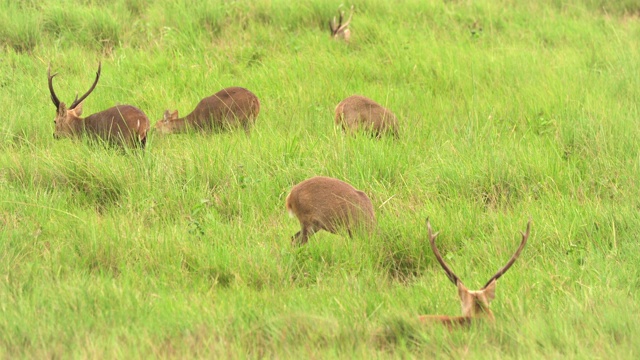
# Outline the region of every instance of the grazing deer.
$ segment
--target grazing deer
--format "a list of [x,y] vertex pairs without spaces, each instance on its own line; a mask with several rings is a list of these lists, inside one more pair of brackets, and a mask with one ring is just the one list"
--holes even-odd
[[113,144],[144,147],[146,143],[146,137],[149,126],[149,120],[143,111],[131,105],[118,105],[81,119],[83,108],[83,101],[90,95],[97,85],[101,71],[101,64],[99,64],[94,83],[86,93],[79,98],[77,96],[71,105],[67,108],[65,104],[59,100],[54,91],[53,84],[53,79],[57,74],[51,75],[51,65],[48,69],[48,85],[52,102],[57,108],[54,137],[58,138],[65,137],[78,137],[85,135],[100,139]]
[[301,228],[292,238],[292,243],[305,244],[310,236],[320,230],[325,230],[335,234],[341,230],[346,229],[350,237],[352,237],[352,231],[362,227],[370,231],[374,226],[376,222],[372,203],[366,194],[347,183],[334,178],[319,176],[305,180],[294,186],[286,199],[286,208],[291,216],[296,216],[300,222]]
[[398,132],[397,118],[391,111],[385,108],[374,101],[366,97],[358,95],[352,95],[341,101],[335,108],[335,124],[340,125],[345,132],[352,133],[359,129],[364,130],[379,138],[384,134],[389,133],[398,138]]
[[420,316],[420,321],[436,321],[444,324],[449,328],[456,326],[469,326],[473,320],[479,318],[485,318],[492,322],[494,321],[494,316],[490,308],[490,303],[494,299],[495,295],[496,282],[513,264],[519,256],[525,246],[530,234],[531,221],[528,222],[526,232],[522,234],[522,240],[518,248],[504,267],[494,274],[481,290],[473,291],[467,289],[460,280],[444,261],[435,244],[435,239],[439,233],[433,234],[431,226],[427,218],[427,225],[430,244],[433,252],[437,260],[446,273],[449,279],[457,286],[462,308],[462,316],[426,315]]
[[248,135],[260,111],[260,102],[256,95],[244,88],[240,87],[230,87],[221,90],[211,96],[205,98],[200,101],[192,112],[183,118],[179,118],[177,110],[171,112],[166,109],[163,119],[156,123],[156,128],[160,133],[165,134],[185,132],[190,128],[209,131],[216,130],[216,131],[242,127]]
[[339,16],[339,20],[338,24],[334,15],[333,19],[329,22],[332,38],[335,39],[341,38],[348,43],[350,40],[350,30],[348,27],[350,22],[353,15],[353,6],[351,6],[350,13],[348,20],[343,25],[344,11],[341,10]]

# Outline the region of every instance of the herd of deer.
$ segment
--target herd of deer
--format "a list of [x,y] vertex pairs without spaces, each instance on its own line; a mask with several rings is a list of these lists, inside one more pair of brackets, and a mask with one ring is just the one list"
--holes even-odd
[[[367,230],[370,234],[376,226],[376,220],[372,203],[366,194],[343,181],[331,177],[316,176],[301,182],[293,187],[285,201],[286,210],[300,221],[301,229],[292,237],[292,244],[304,245],[315,232],[323,230],[333,233],[346,232],[351,238],[355,230]],[[149,120],[143,111],[131,105],[118,105],[82,119],[82,103],[94,90],[100,77],[101,69],[99,64],[94,83],[86,93],[73,101],[69,107],[59,100],[54,91],[53,76],[48,68],[48,83],[51,99],[57,110],[54,137],[76,137],[86,135],[115,145],[144,148],[150,124]],[[260,111],[259,98],[249,90],[239,87],[229,87],[201,100],[193,111],[180,119],[177,111],[165,111],[162,119],[156,123],[156,131],[162,134],[180,133],[188,130],[217,131],[243,128],[248,135]],[[422,322],[430,321],[443,323],[448,327],[470,325],[474,319],[485,318],[492,322],[494,318],[489,306],[495,295],[496,281],[512,266],[525,246],[530,233],[531,220],[527,225],[519,247],[505,266],[494,275],[480,291],[469,291],[444,261],[434,242],[438,234],[434,233],[427,219],[428,234],[431,248],[437,260],[451,281],[457,286],[462,308],[463,316],[424,315],[419,318]],[[358,95],[352,95],[341,101],[335,108],[335,123],[348,133],[363,131],[378,137],[388,134],[398,138],[398,126],[396,117],[392,112],[369,98]],[[349,24],[353,14],[353,6],[349,18],[344,24],[344,13],[340,11],[339,22],[334,18],[330,22],[331,36],[348,42],[350,38]]]

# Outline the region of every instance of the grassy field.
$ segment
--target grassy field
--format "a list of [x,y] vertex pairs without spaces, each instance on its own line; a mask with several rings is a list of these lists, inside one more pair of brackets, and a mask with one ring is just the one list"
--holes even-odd
[[[341,1],[153,1],[146,0],[4,1],[0,1],[0,212],[0,358],[146,358],[151,357],[308,358],[434,357],[443,358],[638,358],[640,354],[640,151],[640,5],[635,1],[448,1],[355,1],[351,44],[330,40],[328,26]],[[52,135],[55,111],[46,84],[47,65],[52,64],[57,95],[67,103],[91,86],[99,60],[103,63],[100,84],[83,105],[87,115],[123,102],[144,109],[154,125],[167,108],[187,114],[200,99],[228,86],[244,86],[260,97],[262,109],[250,138],[242,132],[161,136],[152,132],[145,153],[105,148],[80,140],[55,140]],[[317,233],[305,247],[293,247],[289,241],[300,225],[285,213],[284,200],[291,186],[315,174],[337,177],[368,193],[374,203],[380,231],[367,239]],[[457,292],[435,260],[428,245],[425,220],[428,216],[438,236],[441,253],[469,288],[479,288],[512,255],[529,218],[533,222],[531,238],[519,260],[498,283],[494,326],[482,324],[456,331],[417,322],[418,314],[461,314]],[[392,109],[400,120],[400,138],[377,141],[365,136],[346,137],[333,124],[333,108],[351,94],[363,94]]]

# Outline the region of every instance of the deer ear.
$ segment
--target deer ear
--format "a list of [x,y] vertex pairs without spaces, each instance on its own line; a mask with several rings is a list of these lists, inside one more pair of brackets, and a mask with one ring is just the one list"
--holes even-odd
[[83,111],[83,103],[79,103],[74,109],[72,109],[76,115],[77,116],[81,116]]
[[456,283],[458,290],[458,294],[460,299],[462,315],[465,316],[470,316],[474,315],[474,307],[473,296],[467,288],[463,285],[461,281],[458,280]]
[[469,294],[469,290],[465,287],[461,281],[457,281],[457,283],[458,293],[460,298],[464,303],[464,301]]
[[493,279],[482,291],[482,292],[485,296],[487,302],[491,302],[495,297],[495,292],[497,281]]
[[170,120],[171,116],[171,112],[169,110],[165,110],[164,114],[163,115],[163,121],[166,121]]
[[58,107],[57,112],[58,114],[62,116],[66,115],[67,109],[65,104],[61,102]]
[[171,119],[173,120],[177,120],[178,118],[178,110],[174,110],[171,114]]

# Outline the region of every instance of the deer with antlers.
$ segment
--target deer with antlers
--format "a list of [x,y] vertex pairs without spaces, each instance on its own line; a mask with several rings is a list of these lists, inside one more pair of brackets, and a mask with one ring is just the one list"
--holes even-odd
[[51,99],[57,110],[55,121],[55,128],[54,137],[58,138],[65,137],[79,137],[83,135],[87,135],[113,144],[144,147],[149,126],[149,120],[143,111],[131,105],[118,105],[86,117],[82,119],[83,102],[94,90],[99,80],[101,72],[101,64],[99,63],[95,81],[87,92],[79,98],[77,96],[69,107],[59,100],[55,93],[53,86],[53,79],[57,74],[51,75],[51,68],[50,64],[47,72],[48,84]]
[[462,307],[462,316],[430,315],[423,315],[419,318],[421,322],[432,321],[443,323],[449,328],[457,326],[467,326],[471,324],[474,319],[483,318],[493,322],[495,317],[490,309],[490,303],[494,299],[497,280],[511,267],[520,255],[526,244],[530,233],[531,221],[528,222],[526,230],[522,235],[522,240],[518,248],[506,264],[492,276],[482,289],[475,291],[468,290],[457,276],[445,262],[436,246],[435,240],[439,233],[433,233],[429,220],[427,219],[428,234],[431,248],[437,260],[445,272],[452,283],[458,287],[458,293]]
[[331,32],[332,39],[342,39],[349,43],[351,34],[348,27],[350,22],[353,15],[353,6],[351,6],[350,13],[349,17],[345,23],[343,24],[344,15],[344,11],[341,10],[339,14],[339,20],[337,23],[335,15],[329,23]]

